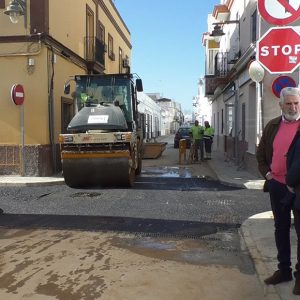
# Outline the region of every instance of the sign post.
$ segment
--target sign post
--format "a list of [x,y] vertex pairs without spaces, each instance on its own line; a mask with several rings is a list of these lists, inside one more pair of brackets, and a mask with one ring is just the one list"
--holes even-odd
[[18,84],[14,84],[12,87],[11,92],[11,98],[14,104],[18,106],[20,106],[20,114],[21,134],[21,142],[20,161],[20,170],[21,176],[24,176],[25,172],[24,159],[24,146],[25,142],[24,133],[24,105],[23,105],[25,97],[24,89],[22,85]]
[[[296,69],[299,64],[299,57],[300,39],[298,33],[293,28],[285,29],[281,27],[269,29],[266,34],[261,37],[257,43],[257,53],[256,58],[260,63],[264,67],[272,74],[281,73],[291,73]],[[286,26],[294,22],[300,18],[300,0],[295,0],[291,1],[285,0],[257,0],[257,5],[260,17],[259,20],[259,36],[260,38],[261,24],[262,17],[267,23],[279,26]],[[285,84],[290,81],[285,78],[281,78],[273,82],[272,90],[275,95],[282,84]],[[285,32],[289,32],[289,37],[285,36]],[[299,73],[299,85],[300,83],[300,71]],[[260,114],[261,124],[262,122],[262,117]],[[268,53],[271,56],[268,58]],[[258,135],[261,136],[261,131]]]

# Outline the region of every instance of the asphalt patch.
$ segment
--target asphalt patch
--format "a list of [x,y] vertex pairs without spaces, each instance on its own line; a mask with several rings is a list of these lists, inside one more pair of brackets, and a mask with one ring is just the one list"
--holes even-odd
[[197,239],[207,235],[216,233],[221,231],[239,228],[241,224],[233,224],[213,223],[190,221],[173,220],[153,219],[122,217],[87,216],[61,215],[47,215],[13,214],[2,214],[0,217],[0,227],[6,228],[25,229],[45,229],[68,230],[97,231],[109,232],[108,231],[127,233],[144,236],[159,237],[185,238],[190,239]]
[[188,191],[225,191],[238,190],[242,189],[238,187],[233,187],[220,183],[219,181],[201,177],[202,178],[194,177],[189,178],[171,177],[166,177],[148,176],[146,177],[137,177],[133,189],[154,190],[165,190]]

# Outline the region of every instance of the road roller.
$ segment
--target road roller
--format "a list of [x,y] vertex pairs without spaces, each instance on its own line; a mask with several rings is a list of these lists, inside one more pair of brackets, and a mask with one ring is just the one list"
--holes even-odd
[[64,87],[65,94],[70,94],[71,85],[73,80],[75,81],[75,91],[71,93],[75,103],[76,114],[67,126],[67,132],[59,135],[60,150],[63,176],[66,184],[73,188],[80,188],[100,186],[132,187],[135,181],[135,177],[141,173],[142,163],[142,150],[143,136],[137,106],[137,92],[143,91],[142,80],[133,76],[133,74],[102,74],[100,75],[77,75],[67,81]]

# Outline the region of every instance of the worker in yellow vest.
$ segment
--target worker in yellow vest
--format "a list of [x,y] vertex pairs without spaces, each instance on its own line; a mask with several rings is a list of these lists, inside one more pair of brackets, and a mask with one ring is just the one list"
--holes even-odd
[[211,127],[208,121],[205,121],[204,123],[205,127],[203,137],[205,147],[205,151],[206,155],[205,159],[210,160],[211,160],[211,156],[212,146],[214,134],[214,128]]
[[203,147],[202,140],[204,131],[204,127],[199,125],[199,124],[198,120],[195,120],[194,124],[190,129],[190,134],[192,138],[193,142],[194,150],[195,150],[194,157],[194,161],[198,161],[198,151],[200,148],[200,157],[202,161],[203,159]]

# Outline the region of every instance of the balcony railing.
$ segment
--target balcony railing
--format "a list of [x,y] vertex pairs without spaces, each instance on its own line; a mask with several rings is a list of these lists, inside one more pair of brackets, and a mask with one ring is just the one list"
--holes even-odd
[[217,87],[221,87],[220,88],[226,84],[228,80],[227,76],[229,72],[228,63],[228,52],[219,52],[215,55],[214,60],[214,74],[206,75],[205,78],[205,92],[206,96],[210,96],[215,94],[214,93]]
[[220,77],[226,77],[228,72],[228,52],[218,52],[215,57],[215,76]]
[[89,62],[95,62],[101,64],[103,67],[105,64],[105,45],[102,41],[97,38],[93,37],[86,37],[85,40],[85,59]]

